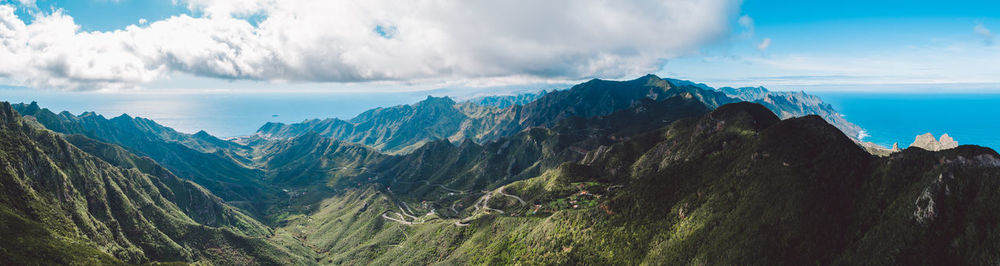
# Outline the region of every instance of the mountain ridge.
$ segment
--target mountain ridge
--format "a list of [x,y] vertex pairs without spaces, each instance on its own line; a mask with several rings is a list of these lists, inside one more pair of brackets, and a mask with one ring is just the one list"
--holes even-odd
[[[429,158],[461,158],[459,149],[443,140],[406,155],[427,164],[423,171],[405,162],[400,169],[413,169],[410,181],[426,180],[425,188],[375,184],[356,186],[325,200],[308,218],[290,219],[278,236],[303,234],[307,242],[319,247],[321,263],[451,264],[508,263],[568,264],[580,263],[755,264],[858,264],[913,263],[958,264],[990,261],[989,247],[977,244],[1000,242],[995,235],[961,232],[967,227],[976,232],[1000,229],[1000,218],[983,208],[996,209],[987,195],[998,195],[1000,155],[988,148],[965,146],[942,152],[908,149],[888,157],[871,156],[835,127],[816,115],[781,120],[766,107],[753,103],[727,104],[701,116],[677,120],[659,129],[644,132],[586,151],[586,156],[574,157],[522,178],[459,194],[452,183],[427,191],[439,182],[433,169],[441,170],[442,176],[461,176],[465,173],[439,169],[443,165],[463,165],[462,160],[446,159],[430,162]],[[949,178],[965,174],[978,177],[969,179]],[[334,232],[343,237],[329,237],[322,232]],[[975,216],[960,215],[976,208]],[[472,141],[459,146],[477,147]],[[345,223],[325,223],[336,219]]]
[[[64,111],[57,115],[33,102],[29,104],[15,104],[11,107],[23,115],[36,121],[52,131],[67,135],[78,134],[101,141],[115,144],[123,147],[134,153],[152,158],[167,168],[174,174],[196,182],[228,201],[239,202],[251,202],[277,194],[277,189],[267,186],[259,181],[264,172],[247,166],[248,159],[243,158],[242,154],[248,152],[248,148],[231,142],[220,140],[206,133],[191,135],[177,132],[154,121],[139,117],[134,118],[126,114],[110,119],[91,112],[84,112],[78,117]],[[239,206],[259,216],[267,207],[260,203]]]
[[[824,103],[817,97],[800,92],[771,92],[762,87],[754,88],[725,88],[715,89],[702,84],[681,80],[661,78],[651,74],[633,80],[623,81],[611,81],[595,79],[574,86],[566,90],[557,90],[545,93],[524,104],[509,104],[502,108],[490,105],[482,105],[469,101],[456,103],[432,97],[416,104],[372,109],[348,120],[332,119],[315,119],[293,124],[268,123],[261,127],[253,137],[267,139],[289,138],[312,130],[325,136],[368,145],[388,153],[405,153],[411,151],[426,141],[436,138],[460,142],[466,138],[481,142],[513,134],[528,127],[551,126],[557,121],[574,116],[590,117],[604,115],[622,109],[644,98],[662,100],[681,93],[688,93],[712,108],[738,101],[749,101],[763,104],[785,118],[814,114],[818,114],[854,138],[859,138],[863,130],[847,121],[828,104]],[[430,124],[413,120],[411,114],[423,105],[435,105],[437,112],[428,112],[436,123]],[[410,134],[404,139],[390,134],[401,130],[407,132],[417,132],[416,136]],[[742,92],[754,89],[757,93]],[[455,111],[445,107],[450,104]]]
[[801,116],[804,114],[813,114],[818,115],[826,120],[851,137],[860,140],[864,138],[864,130],[843,118],[843,116],[836,112],[831,105],[823,102],[819,97],[807,94],[803,91],[795,92],[786,91],[778,92],[770,91],[763,87],[744,87],[738,88],[724,87],[719,90],[731,97],[745,101],[759,103],[769,108],[783,118],[787,118]]
[[[122,166],[131,168],[121,168],[81,150],[55,133],[23,119],[7,102],[0,105],[0,165],[4,166],[0,172],[0,212],[0,227],[5,240],[1,245],[5,263],[38,263],[40,259],[62,264],[83,263],[116,264],[123,262],[136,264],[153,261],[244,261],[249,263],[290,264],[295,258],[259,238],[271,234],[271,229],[227,206],[198,185],[174,177],[151,161],[135,157],[122,149],[76,136],[77,143],[82,143]],[[10,231],[11,227],[32,229],[26,232]],[[213,223],[211,227],[196,221]],[[197,218],[193,220],[183,209]],[[50,253],[54,257],[42,257]],[[258,236],[251,237],[242,232]]]
[[[1000,208],[991,202],[1000,194],[1000,155],[991,149],[966,145],[936,152],[914,147],[874,157],[827,116],[837,113],[814,97],[803,93],[768,92],[766,88],[728,89],[649,75],[630,81],[591,80],[567,90],[550,92],[524,105],[514,104],[501,108],[434,96],[416,104],[372,109],[351,120],[310,120],[314,125],[264,125],[289,137],[248,139],[242,144],[220,140],[203,131],[185,136],[194,140],[167,142],[153,130],[126,131],[118,128],[155,128],[155,122],[123,115],[109,120],[88,112],[79,116],[116,122],[100,132],[138,132],[137,137],[155,139],[130,147],[78,134],[42,133],[79,156],[60,160],[68,169],[87,168],[92,160],[115,173],[123,170],[136,180],[165,180],[157,198],[163,207],[139,210],[179,218],[187,224],[218,226],[220,231],[203,232],[219,244],[236,243],[227,250],[242,258],[269,264],[897,264],[993,264],[1000,237],[985,233],[1000,230]],[[183,180],[174,174],[177,163],[197,163],[197,158],[221,158],[230,164],[259,171],[247,185],[268,191],[264,212],[251,216],[239,210],[194,183],[220,181],[212,178]],[[139,262],[173,257],[183,261],[218,261],[217,249],[164,248],[165,256],[133,250],[160,250],[128,241],[91,243],[81,239],[86,246],[77,253],[102,255],[102,245],[120,249],[103,260]],[[86,125],[23,106],[41,115],[35,116],[0,111],[0,124],[10,118],[41,133],[49,126],[72,133]],[[40,223],[18,212],[22,205],[0,200],[0,228],[6,223],[49,232],[60,225]],[[171,146],[175,167],[157,166],[158,159],[131,153],[133,149],[147,152]],[[156,225],[167,237],[160,242],[192,243],[169,226]],[[192,143],[216,149],[208,154],[187,146]],[[37,141],[21,138],[7,143],[33,145]],[[182,200],[185,191],[201,195],[189,202]],[[345,134],[362,142],[340,139],[333,134]],[[7,176],[30,178],[38,175],[20,173]],[[728,95],[757,99],[738,102]],[[212,167],[192,164],[188,169]],[[30,234],[45,239],[45,233]]]

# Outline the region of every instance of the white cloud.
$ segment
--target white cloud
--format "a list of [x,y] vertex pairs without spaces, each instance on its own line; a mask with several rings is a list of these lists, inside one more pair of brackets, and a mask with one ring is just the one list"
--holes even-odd
[[993,36],[992,32],[981,23],[979,23],[973,27],[973,31],[981,37],[983,38],[983,41],[985,45],[992,45],[993,41]]
[[32,85],[72,89],[80,88],[115,87],[125,83],[137,83],[149,81],[160,76],[166,68],[148,63],[148,59],[137,55],[133,44],[126,42],[132,33],[128,31],[102,32],[79,32],[79,26],[74,23],[72,18],[57,11],[49,15],[37,16],[31,25],[27,25],[16,17],[12,6],[0,5],[0,63],[0,76],[5,76]]
[[757,50],[762,52],[766,50],[771,44],[771,39],[769,38],[764,38],[761,43],[758,44],[756,48],[757,48]]
[[138,24],[143,25],[143,24],[147,24],[148,22],[148,20],[144,18],[140,18],[138,21]]
[[738,23],[743,30],[740,36],[743,38],[750,38],[754,36],[755,32],[755,24],[753,19],[748,15],[743,15],[738,19]]
[[[433,80],[525,77],[533,79],[574,79],[590,77],[621,77],[658,71],[666,60],[695,52],[702,45],[716,40],[728,33],[728,18],[739,8],[737,0],[659,0],[620,2],[570,0],[548,1],[437,1],[423,0],[319,1],[297,0],[189,0],[181,3],[202,16],[181,15],[109,32],[81,32],[71,17],[59,11],[35,14],[34,22],[27,24],[15,16],[12,6],[0,4],[0,74],[30,86],[70,89],[102,89],[136,86],[182,73],[208,77],[285,82],[344,82]],[[262,17],[262,21],[252,24],[243,18]],[[375,28],[392,30],[390,34],[379,34]]]

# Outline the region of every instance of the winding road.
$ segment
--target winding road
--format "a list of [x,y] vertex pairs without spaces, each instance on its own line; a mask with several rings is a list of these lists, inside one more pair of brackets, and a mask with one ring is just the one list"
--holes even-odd
[[524,200],[517,196],[505,193],[504,191],[505,187],[502,187],[499,189],[499,193],[505,196],[514,198],[515,199],[519,201],[521,205],[525,205],[527,204]]
[[[490,208],[487,204],[495,192],[507,197],[513,198],[523,205],[528,204],[520,197],[515,195],[509,194],[504,191],[504,187],[494,191],[483,191],[484,195],[477,200],[473,205],[474,209],[473,214],[467,217],[455,221],[454,226],[461,227],[469,226],[471,221],[476,219],[477,212],[481,211],[490,212],[496,212],[502,214],[506,213],[503,210]],[[431,209],[431,211],[420,217],[416,217],[406,202],[399,201],[401,205],[396,205],[400,212],[388,211],[382,214],[383,218],[391,221],[410,226],[417,224],[422,224],[426,222],[426,217],[436,213],[436,209]],[[457,201],[451,205],[450,210],[456,213],[460,213],[456,208]],[[398,218],[391,217],[390,213],[395,214]],[[407,221],[408,216],[413,221]]]

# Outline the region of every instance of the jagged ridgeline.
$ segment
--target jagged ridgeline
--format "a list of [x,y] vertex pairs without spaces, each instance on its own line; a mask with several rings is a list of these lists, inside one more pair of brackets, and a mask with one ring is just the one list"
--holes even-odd
[[268,139],[278,139],[291,138],[313,132],[340,140],[367,145],[388,153],[405,153],[415,150],[428,141],[436,139],[446,139],[456,143],[468,139],[478,142],[493,140],[499,137],[512,135],[529,127],[548,127],[563,119],[575,116],[584,117],[603,116],[626,108],[644,98],[660,101],[681,94],[689,94],[711,108],[734,102],[743,101],[759,102],[769,107],[784,118],[818,114],[845,131],[849,136],[856,137],[861,132],[860,128],[846,121],[829,106],[813,96],[802,93],[770,92],[762,88],[725,88],[721,90],[687,81],[660,78],[654,75],[648,75],[631,81],[609,81],[596,79],[574,86],[570,89],[512,97],[483,98],[457,103],[449,98],[429,98],[416,104],[372,109],[349,120],[334,119],[310,120],[294,124],[268,123],[258,130],[257,137]]
[[276,264],[292,264],[302,257],[293,256],[262,239],[273,232],[270,228],[224,203],[199,185],[178,178],[148,158],[140,158],[118,147],[89,139],[79,135],[69,136],[69,141],[32,121],[23,119],[8,103],[0,103],[0,229],[3,237],[0,260],[10,264],[91,264],[138,263],[153,261],[204,261]]
[[[690,95],[710,108],[738,100],[725,94],[743,90],[756,92],[750,96],[740,94],[741,99],[774,102],[773,107],[786,117],[820,113],[850,134],[855,126],[845,121],[828,106],[805,94],[771,93],[761,88],[726,89],[718,91],[700,84],[648,75],[632,81],[593,80],[562,91],[514,96],[484,97],[458,103],[448,98],[431,97],[417,104],[372,109],[348,121],[336,119],[312,120],[297,124],[266,124],[255,136],[239,139],[241,144],[216,138],[202,131],[192,135],[178,132],[147,119],[124,115],[109,119],[91,112],[75,115],[65,112],[56,114],[35,104],[17,104],[12,106],[23,115],[29,116],[51,130],[65,134],[79,134],[98,140],[119,145],[136,154],[150,157],[179,177],[195,181],[226,201],[269,223],[286,212],[288,203],[298,200],[305,202],[318,200],[330,193],[326,186],[301,186],[305,184],[321,184],[328,178],[339,173],[308,171],[294,167],[277,168],[282,161],[271,162],[275,140],[285,140],[314,132],[323,137],[331,137],[340,141],[374,147],[377,152],[404,154],[416,150],[429,142],[446,139],[454,143],[470,140],[479,144],[515,134],[531,127],[549,127],[566,118],[607,115],[645,100],[660,101],[681,94]],[[318,160],[301,159],[298,164],[318,163]],[[302,147],[301,155],[311,154],[308,147]],[[292,184],[287,182],[292,179],[302,179]]]
[[934,152],[913,148],[873,157],[852,138],[862,131],[817,98],[803,93],[770,92],[763,88],[713,89],[705,85],[650,76],[628,81],[593,80],[568,89],[529,95],[479,98],[462,102],[433,97],[415,104],[373,109],[349,120],[311,120],[295,124],[266,124],[256,135],[228,142],[205,133],[183,134],[146,119],[125,116],[108,119],[92,114],[53,113],[34,104],[16,105],[5,116],[2,134],[2,221],[3,239],[17,239],[0,249],[12,262],[49,259],[51,263],[139,263],[153,261],[205,261],[220,264],[442,264],[961,264],[997,264],[1000,260],[1000,205],[995,204],[1000,186],[1000,155],[986,147],[958,146]]
[[79,134],[94,139],[119,145],[136,154],[149,157],[184,179],[189,179],[205,187],[221,198],[256,215],[263,214],[281,190],[269,186],[261,181],[264,172],[249,165],[251,162],[242,155],[248,153],[250,148],[232,142],[220,140],[202,131],[192,135],[177,132],[170,128],[158,124],[152,120],[124,115],[109,119],[92,112],[87,112],[77,116],[65,111],[57,114],[34,103],[28,104],[16,104],[12,107],[23,115],[28,116],[50,130],[64,134]]
[[[468,142],[456,147],[442,141],[429,144],[408,155],[388,157],[386,169],[375,163],[367,182],[345,185],[344,191],[325,200],[309,215],[289,218],[277,236],[290,246],[304,243],[312,249],[321,263],[330,264],[512,264],[875,264],[990,264],[998,261],[1000,221],[995,200],[1000,194],[1000,155],[986,147],[964,146],[938,153],[912,148],[884,158],[866,153],[848,137],[818,116],[781,120],[764,106],[740,102],[628,136],[607,127],[605,133],[574,138],[570,126],[530,130],[481,146]],[[585,122],[597,129],[625,118],[643,119],[639,107]],[[518,158],[530,158],[537,165],[516,167]],[[489,168],[490,162],[500,163],[502,170]],[[576,156],[576,150],[597,146]]]

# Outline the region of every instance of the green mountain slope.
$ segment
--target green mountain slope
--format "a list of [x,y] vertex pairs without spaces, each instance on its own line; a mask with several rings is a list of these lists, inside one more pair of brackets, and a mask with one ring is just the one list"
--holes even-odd
[[53,263],[71,263],[92,264],[125,262],[138,263],[153,261],[190,261],[205,260],[220,263],[291,264],[303,258],[290,255],[259,237],[270,234],[270,229],[227,206],[198,186],[172,176],[150,160],[136,157],[118,148],[76,136],[74,141],[115,163],[109,163],[78,148],[58,135],[29,120],[24,120],[8,103],[0,103],[0,189],[0,226],[4,235],[0,250],[6,263],[36,263],[49,260]]
[[688,93],[658,102],[647,99],[609,116],[592,119],[573,117],[551,128],[531,128],[520,133],[481,145],[468,140],[456,146],[446,140],[431,141],[410,153],[398,155],[385,155],[364,146],[342,142],[311,133],[293,139],[273,142],[257,151],[264,155],[259,160],[268,168],[268,181],[299,192],[296,196],[301,204],[306,198],[316,202],[322,197],[314,196],[315,192],[326,192],[345,187],[357,187],[361,184],[375,182],[415,198],[441,193],[460,194],[466,192],[495,187],[515,181],[536,176],[546,169],[557,166],[563,162],[581,159],[587,151],[602,145],[619,141],[629,135],[666,125],[680,118],[700,115],[709,110]]
[[[158,261],[203,261],[222,264],[374,264],[378,265],[455,264],[882,264],[987,265],[1000,263],[1000,204],[1000,153],[970,145],[936,152],[913,148],[876,157],[863,150],[847,132],[857,129],[816,97],[800,93],[770,92],[763,88],[715,89],[691,82],[647,76],[633,81],[594,81],[531,98],[484,98],[482,104],[431,97],[417,104],[370,110],[351,120],[313,120],[291,125],[268,124],[246,145],[220,140],[206,133],[173,135],[153,122],[133,117],[105,119],[92,115],[57,115],[32,105],[18,105],[32,115],[0,111],[0,233],[12,242],[0,244],[6,262],[106,264]],[[231,205],[257,211],[258,220]]]
[[711,108],[734,101],[720,92],[684,83],[675,84],[651,75],[630,81],[614,81],[594,80],[574,86],[568,90],[547,93],[524,105],[510,105],[503,109],[488,105],[479,105],[471,102],[457,103],[448,98],[429,98],[416,104],[369,110],[348,121],[336,119],[312,120],[294,124],[268,123],[258,130],[257,135],[264,138],[279,139],[295,137],[311,131],[340,140],[368,145],[380,150],[392,153],[406,153],[414,150],[426,142],[437,139],[447,139],[457,143],[465,139],[481,142],[515,134],[527,128],[552,126],[563,119],[575,116],[588,117],[607,115],[630,106],[645,98],[659,101],[681,94],[689,94]]
[[783,119],[808,115],[817,115],[836,127],[850,137],[859,139],[863,139],[864,132],[860,127],[846,120],[841,114],[837,113],[831,105],[823,102],[819,97],[801,92],[776,92],[770,91],[763,87],[746,87],[738,88],[724,87],[719,90],[728,96],[739,100],[757,103],[763,105],[774,112]]
[[[456,195],[446,190],[422,192],[419,188],[408,190],[374,181],[358,188],[349,188],[322,202],[311,215],[291,217],[287,226],[278,230],[278,238],[304,242],[326,263],[424,264],[505,263],[548,264],[997,264],[997,249],[1000,220],[994,200],[1000,188],[1000,155],[989,149],[971,146],[935,153],[913,148],[883,159],[867,154],[839,130],[816,115],[782,120],[759,104],[740,103],[723,106],[699,118],[679,120],[663,128],[645,131],[590,150],[580,158],[542,169],[538,175]],[[408,180],[434,180],[439,175],[460,179],[468,173],[443,170],[462,163],[451,159],[436,163],[418,150],[411,155],[444,172],[413,170]],[[438,158],[458,158],[460,149],[441,149]],[[404,164],[401,168],[412,169],[420,165]]]
[[711,109],[731,102],[748,101],[761,103],[785,119],[813,114],[820,115],[852,137],[858,137],[862,130],[844,119],[830,106],[814,96],[802,93],[770,92],[763,88],[725,88],[717,89],[688,81],[660,78],[654,75],[648,75],[631,81],[611,81],[595,79],[564,90],[539,94],[499,97],[486,97],[456,104],[452,99],[431,97],[416,104],[372,109],[346,121],[338,119],[310,120],[294,124],[268,123],[258,130],[256,138],[273,139],[286,139],[302,135],[311,131],[327,137],[371,146],[381,151],[392,153],[406,153],[414,150],[424,143],[436,139],[448,139],[455,143],[469,138],[478,143],[512,135],[530,127],[550,127],[569,117],[588,117],[603,116],[628,107],[644,99],[659,101],[681,94],[689,94]]
[[270,201],[277,200],[280,191],[261,182],[264,173],[245,164],[250,161],[242,156],[249,152],[249,148],[215,138],[202,131],[193,135],[183,134],[144,118],[134,118],[124,115],[110,119],[91,113],[75,116],[67,112],[56,114],[47,109],[41,108],[35,103],[13,105],[13,108],[23,115],[42,124],[46,129],[65,134],[79,134],[94,139],[122,146],[132,153],[149,157],[168,169],[177,176],[194,181],[208,189],[218,196],[255,214],[261,214],[265,212]]
[[76,147],[107,162],[116,167],[127,169],[136,169],[162,183],[160,191],[163,197],[177,205],[188,216],[200,224],[215,227],[227,227],[251,236],[266,236],[271,234],[271,229],[245,214],[239,209],[233,208],[204,188],[189,180],[185,180],[177,177],[148,157],[139,157],[118,146],[101,142],[79,135],[70,135],[63,138]]

